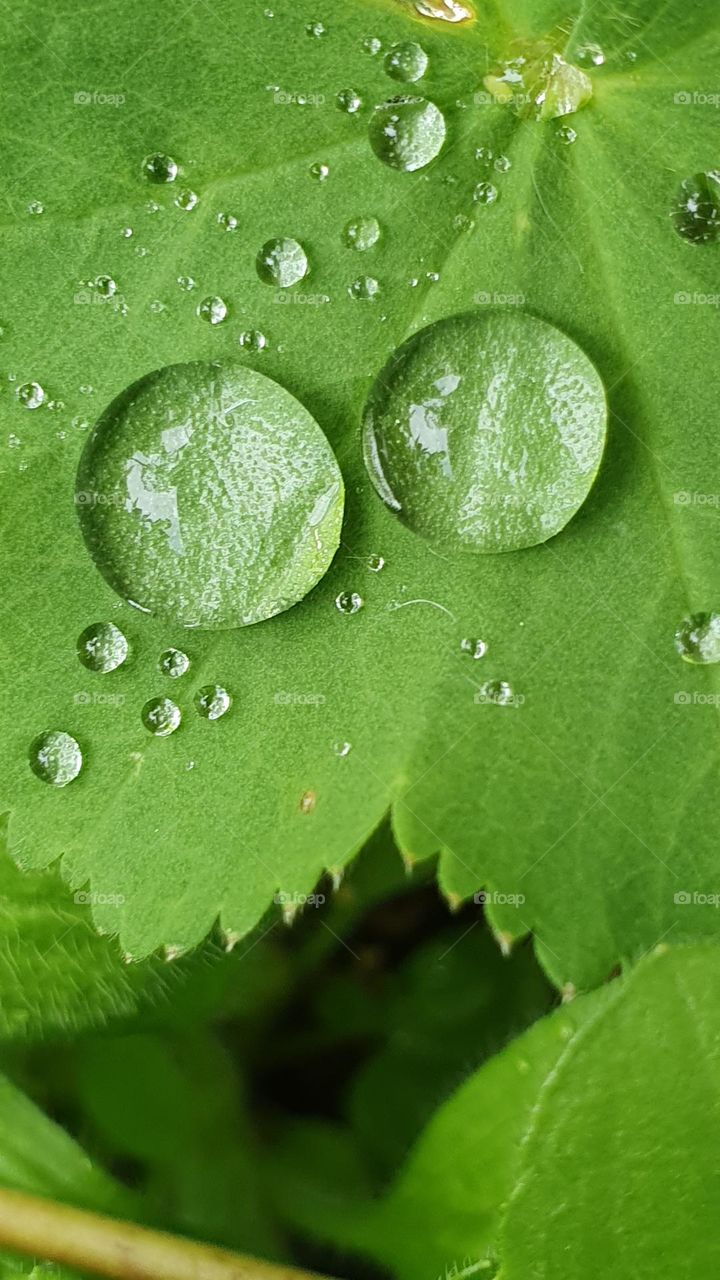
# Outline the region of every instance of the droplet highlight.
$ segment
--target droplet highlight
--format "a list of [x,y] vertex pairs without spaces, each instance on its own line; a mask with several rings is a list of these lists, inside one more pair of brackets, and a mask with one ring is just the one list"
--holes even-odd
[[80,772],[83,761],[81,749],[76,739],[66,732],[54,730],[42,734],[34,740],[30,748],[29,761],[33,773],[42,781],[57,787],[64,787],[74,780]]
[[435,104],[420,97],[405,96],[392,99],[375,108],[369,124],[369,139],[374,152],[379,159],[390,167],[405,172],[412,172],[426,167],[441,151],[446,135],[446,126],[443,114]]
[[177,730],[181,722],[182,716],[180,709],[172,700],[166,697],[155,697],[147,702],[142,709],[141,718],[146,729],[156,737],[167,737]]
[[702,612],[685,619],[675,633],[675,642],[677,650],[684,660],[693,664],[710,664],[720,662],[720,613],[712,612]]
[[92,671],[102,673],[108,673],[116,669],[126,661],[129,649],[128,642],[122,631],[113,623],[102,622],[89,625],[82,633],[77,640],[77,655],[83,666]]

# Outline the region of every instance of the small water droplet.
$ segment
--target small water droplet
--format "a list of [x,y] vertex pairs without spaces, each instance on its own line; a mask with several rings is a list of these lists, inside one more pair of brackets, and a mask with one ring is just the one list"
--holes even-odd
[[217,720],[226,714],[230,707],[232,700],[230,695],[222,686],[215,684],[203,686],[197,693],[194,700],[196,708],[200,715],[209,720]]
[[497,156],[494,162],[494,167],[497,172],[508,172],[511,168],[511,160],[506,156],[501,154]]
[[90,395],[94,394],[94,387],[90,384],[81,384],[78,389],[81,394],[86,395]]
[[353,281],[348,288],[348,292],[351,297],[360,300],[370,300],[377,296],[380,288],[379,283],[374,277],[368,276],[362,276]]
[[181,275],[177,277],[176,283],[185,291],[192,291],[196,286],[196,281],[190,276]]
[[382,43],[380,38],[370,36],[363,39],[361,43],[362,50],[371,56],[375,56],[382,50]]
[[587,42],[577,48],[575,55],[577,62],[583,66],[600,66],[604,64],[605,60],[605,55],[603,50],[597,43]]
[[176,648],[171,647],[161,653],[158,662],[158,669],[160,673],[174,679],[179,678],[187,672],[190,666],[190,661],[188,655],[184,652]]
[[426,167],[439,153],[445,140],[446,128],[444,116],[435,104],[419,97],[399,97],[388,101],[375,108],[369,124],[369,139],[374,152],[386,165],[404,172],[412,172]]
[[45,399],[45,392],[42,386],[36,382],[29,382],[17,387],[16,396],[19,402],[26,408],[32,410],[39,408],[43,403]]
[[124,663],[128,655],[128,643],[126,637],[116,625],[107,621],[89,625],[82,633],[77,640],[77,654],[80,661],[88,670],[101,673],[111,672]]
[[479,146],[475,151],[475,159],[486,166],[489,166],[492,162],[494,153],[488,146]]
[[161,314],[167,310],[166,304],[158,299],[154,299],[149,305],[150,311],[154,314]]
[[691,176],[681,182],[672,214],[674,226],[679,235],[693,244],[706,244],[716,242],[720,236],[720,171],[713,170]]
[[468,655],[474,660],[478,660],[484,657],[487,651],[487,645],[484,640],[475,638],[465,638],[461,640],[460,647],[462,652]]
[[141,715],[142,721],[147,730],[155,736],[163,737],[171,735],[179,726],[182,718],[180,709],[172,700],[166,697],[155,697],[147,702],[143,708]]
[[572,145],[577,139],[577,131],[568,124],[562,124],[557,131],[557,135],[560,141],[565,145]]
[[462,232],[469,232],[473,230],[475,225],[474,220],[467,215],[461,212],[456,215],[453,220],[453,226],[455,230]]
[[343,591],[335,598],[335,605],[338,611],[346,615],[351,615],[357,613],[363,606],[364,602],[361,596],[356,592]]
[[354,114],[358,112],[362,105],[362,100],[359,94],[354,90],[350,89],[346,89],[339,92],[336,97],[336,104],[339,109],[348,114]]
[[508,706],[513,704],[515,699],[514,692],[510,684],[506,681],[497,679],[487,681],[482,687],[481,692],[483,700],[490,703],[501,706]]
[[217,223],[223,227],[226,232],[234,232],[237,228],[238,224],[238,220],[233,214],[225,212],[219,212],[216,219]]
[[137,245],[134,251],[138,257],[143,258],[149,256],[149,250],[147,247]]
[[172,182],[176,179],[178,171],[178,165],[169,155],[162,153],[152,153],[143,160],[141,168],[143,176],[151,182],[159,184]]
[[122,228],[120,233],[123,238],[128,239],[133,236],[133,228],[128,226]]
[[491,182],[483,181],[476,185],[473,194],[473,200],[477,203],[483,205],[489,205],[496,202],[498,198],[498,192],[496,187]]
[[115,296],[118,290],[118,286],[116,282],[110,275],[104,274],[100,274],[95,279],[93,283],[93,287],[97,293],[104,297],[109,298]]
[[352,220],[346,225],[343,234],[343,239],[346,246],[364,252],[374,246],[380,238],[381,232],[378,220],[373,217],[361,217]]
[[310,166],[309,172],[311,177],[320,182],[326,181],[330,173],[329,167],[326,163],[316,162]]
[[224,322],[228,314],[228,307],[224,300],[218,296],[211,296],[206,298],[198,304],[196,312],[199,317],[214,326]]
[[308,36],[312,38],[321,38],[327,35],[327,29],[321,21],[312,21],[307,23],[306,24],[305,29]]
[[677,650],[686,662],[696,664],[707,664],[720,662],[720,614],[713,612],[702,612],[685,619],[674,635]]
[[174,201],[175,205],[183,211],[191,211],[196,207],[199,202],[199,197],[197,193],[190,189],[184,189],[177,194]]
[[368,557],[367,562],[367,567],[371,572],[376,573],[382,571],[385,565],[385,560],[380,554],[373,554]]
[[397,80],[405,82],[414,82],[418,80],[426,73],[428,66],[428,57],[425,51],[418,43],[411,41],[404,41],[393,46],[386,55],[384,61],[384,69],[389,76]]
[[274,285],[280,288],[289,288],[301,281],[308,274],[309,264],[305,251],[299,242],[290,238],[278,238],[266,242],[257,255],[256,267],[259,278],[267,284]]
[[82,766],[82,755],[78,742],[68,733],[56,730],[44,733],[35,739],[30,748],[29,757],[30,767],[40,780],[58,787],[64,787],[78,776]]
[[352,744],[347,741],[338,741],[333,744],[332,751],[338,758],[343,758],[347,757],[352,749]]
[[259,352],[265,349],[267,345],[267,338],[260,330],[249,330],[241,333],[238,338],[239,344],[243,349]]
[[31,215],[39,216],[44,213],[44,206],[39,200],[32,200],[27,206],[27,212]]

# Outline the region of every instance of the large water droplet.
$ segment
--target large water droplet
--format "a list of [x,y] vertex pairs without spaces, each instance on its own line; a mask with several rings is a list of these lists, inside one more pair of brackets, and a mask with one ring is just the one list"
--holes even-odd
[[179,727],[182,717],[180,709],[172,700],[166,697],[155,697],[147,702],[142,709],[141,718],[146,729],[155,736],[162,737],[169,736]]
[[228,308],[226,303],[220,296],[210,296],[201,301],[198,305],[197,310],[197,315],[208,323],[214,326],[220,324],[227,318],[228,312]]
[[162,652],[158,661],[158,668],[161,673],[173,679],[179,678],[187,672],[190,666],[190,660],[186,653],[176,648],[170,648]]
[[511,104],[519,114],[529,115],[539,120],[564,116],[577,111],[592,98],[593,87],[591,79],[580,67],[570,63],[553,48],[551,41],[539,41],[525,46],[522,52],[504,61],[495,69],[484,77],[483,83],[496,102]]
[[82,633],[77,642],[77,652],[79,660],[87,669],[97,672],[106,673],[114,670],[126,660],[128,653],[128,642],[121,630],[111,622],[100,622],[89,626]]
[[205,686],[198,691],[195,697],[195,705],[200,715],[209,720],[216,720],[224,716],[229,709],[232,701],[230,694],[220,685],[215,684]]
[[162,153],[154,153],[147,156],[142,162],[142,174],[150,181],[154,183],[170,183],[176,179],[178,171],[177,163],[169,155]]
[[380,496],[412,529],[437,543],[484,552],[508,551],[541,543],[560,531],[584,502],[597,473],[605,439],[606,407],[601,379],[584,353],[565,334],[528,314],[495,312],[482,315],[464,314],[443,319],[414,335],[394,353],[372,387],[364,415],[365,464]]
[[384,60],[384,67],[387,74],[397,80],[405,82],[414,82],[418,80],[426,73],[428,65],[428,57],[425,51],[418,43],[411,41],[406,41],[393,46],[387,53]]
[[713,612],[704,612],[695,614],[684,620],[675,635],[676,648],[682,657],[688,662],[695,664],[707,664],[720,662],[720,614]]
[[129,387],[108,406],[90,435],[80,461],[77,480],[77,510],[87,547],[101,573],[121,596],[142,609],[190,627],[223,628],[251,624],[285,610],[304,597],[325,573],[338,545],[343,508],[343,480],[327,439],[306,409],[283,387],[242,364],[174,365],[151,374]]
[[406,96],[392,99],[375,108],[369,124],[369,136],[372,147],[378,158],[391,167],[406,172],[411,172],[426,167],[439,153],[445,140],[446,128],[443,114],[436,105],[423,98]]
[[482,181],[476,185],[473,194],[473,200],[482,205],[488,205],[497,201],[498,197],[498,192],[496,187],[488,181]]
[[360,217],[349,222],[344,229],[343,238],[346,246],[361,251],[366,251],[375,245],[379,240],[381,233],[380,225],[377,219],[373,217]]
[[256,259],[257,272],[262,282],[282,288],[288,288],[298,283],[307,275],[309,267],[307,256],[301,244],[296,240],[289,238],[279,238],[265,242]]
[[30,382],[22,385],[17,388],[16,395],[19,402],[26,408],[32,410],[39,408],[43,403],[45,399],[45,392],[42,386],[36,382]]
[[364,602],[361,596],[357,592],[343,591],[336,597],[335,604],[338,611],[346,615],[351,615],[357,613],[363,606]]
[[186,189],[179,192],[174,202],[177,207],[184,211],[191,211],[196,207],[199,202],[199,197],[197,193],[190,189]]
[[694,244],[704,244],[716,242],[720,236],[720,171],[710,171],[705,173],[698,173],[684,180],[680,185],[672,215],[675,228],[682,237]]
[[82,755],[78,742],[66,732],[54,730],[44,733],[35,739],[30,748],[29,757],[30,767],[39,779],[57,787],[64,787],[78,776],[82,766]]

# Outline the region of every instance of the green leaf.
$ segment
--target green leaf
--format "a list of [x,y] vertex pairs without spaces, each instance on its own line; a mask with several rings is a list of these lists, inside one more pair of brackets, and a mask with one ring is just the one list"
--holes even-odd
[[[255,926],[276,892],[307,894],[325,867],[342,868],[389,808],[405,855],[441,854],[440,881],[452,901],[489,886],[494,927],[516,937],[533,928],[542,961],[558,984],[592,985],[671,931],[674,943],[714,934],[714,912],[700,900],[678,906],[675,893],[712,893],[715,862],[709,736],[716,671],[683,665],[672,639],[684,616],[716,608],[718,587],[712,488],[718,453],[707,410],[719,397],[713,339],[717,245],[683,239],[670,216],[684,178],[717,168],[716,112],[704,100],[718,54],[718,14],[709,1],[570,12],[556,0],[521,0],[509,20],[485,5],[476,23],[420,22],[392,0],[280,0],[271,7],[221,0],[189,11],[178,28],[165,5],[146,3],[140,12],[114,1],[100,11],[61,9],[48,36],[45,13],[28,4],[0,18],[8,71],[1,88],[4,117],[16,122],[3,159],[7,200],[4,365],[16,378],[4,395],[6,547],[9,714],[3,787],[16,855],[30,868],[62,858],[69,883],[96,890],[95,919],[134,954],[197,943],[219,914],[225,929],[239,934]],[[71,498],[87,430],[114,396],[163,365],[238,356],[303,402],[329,439],[343,472],[347,497],[342,546],[328,574],[298,607],[256,627],[208,635],[130,611],[91,565]],[[517,306],[563,330],[596,365],[610,403],[610,432],[600,476],[576,518],[551,542],[502,556],[438,555],[380,503],[361,461],[360,422],[369,387],[394,350],[427,323],[486,305]],[[605,65],[588,67],[593,99],[563,122],[533,119],[487,97],[482,78],[517,38],[550,43],[570,66],[588,39],[603,46]],[[412,91],[441,110],[447,135],[437,160],[413,173],[390,167],[375,155],[367,132],[373,110],[398,88],[363,42],[421,42],[430,66]],[[69,733],[84,755],[80,775],[60,789],[39,781],[27,764],[30,743],[49,730]],[[114,622],[129,639],[131,658],[109,674],[88,673],[76,659],[77,637],[97,622]],[[285,291],[258,276],[257,254],[273,239],[297,241],[311,272]],[[153,698],[171,698],[183,713],[180,728],[164,740],[148,735],[140,711]],[[208,684],[220,684],[234,700],[219,724],[195,714],[192,700]],[[347,246],[346,226],[375,217],[382,235],[367,251]],[[188,652],[190,672],[174,682],[156,670],[168,646]],[[143,160],[160,153],[180,168],[175,182],[149,182]],[[224,322],[208,325],[196,306],[220,296],[229,308]],[[511,161],[497,170],[474,158],[479,147]],[[477,664],[462,639],[481,638],[488,652]],[[28,84],[46,86],[28,109]]]

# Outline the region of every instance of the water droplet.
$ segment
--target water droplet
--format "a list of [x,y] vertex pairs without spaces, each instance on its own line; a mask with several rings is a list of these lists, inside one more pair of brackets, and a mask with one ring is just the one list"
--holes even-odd
[[461,0],[405,0],[406,4],[413,9],[419,16],[435,20],[446,21],[454,23],[469,21],[475,17],[474,9],[467,3],[461,3]]
[[587,42],[577,48],[575,55],[577,62],[584,66],[600,66],[604,64],[605,60],[605,55],[603,50],[597,43]]
[[385,565],[385,560],[381,555],[373,554],[368,557],[367,562],[367,567],[371,572],[376,573],[381,572]]
[[305,30],[309,37],[316,38],[322,38],[327,34],[327,30],[323,23],[319,21],[313,21],[306,23]]
[[464,213],[458,213],[453,220],[453,226],[455,230],[462,232],[469,232],[473,230],[475,225],[474,220]]
[[174,365],[151,373],[121,393],[104,411],[84,446],[76,482],[76,509],[87,548],[103,576],[121,597],[144,610],[189,627],[224,628],[248,625],[288,609],[307,594],[327,570],[339,543],[344,494],[341,474],[325,435],[304,407],[282,387],[242,363]]
[[267,338],[260,330],[249,330],[241,333],[238,340],[240,346],[244,349],[259,352],[265,349],[267,345]]
[[302,813],[307,814],[312,812],[316,806],[317,796],[316,792],[310,790],[303,793],[301,797],[299,806]]
[[153,153],[145,157],[142,164],[142,174],[151,182],[160,184],[173,182],[177,178],[178,168],[177,164],[169,155],[162,153]]
[[177,283],[184,291],[192,291],[196,286],[196,282],[192,277],[181,275],[177,277]]
[[158,668],[161,673],[173,679],[179,678],[187,672],[190,666],[190,660],[186,653],[176,648],[170,648],[162,652],[158,661]]
[[29,757],[30,767],[39,779],[57,787],[64,787],[78,776],[82,766],[82,755],[78,742],[68,733],[56,730],[44,733],[35,739],[30,748]]
[[679,235],[693,244],[704,244],[716,242],[720,236],[720,171],[713,170],[705,173],[697,173],[681,182],[672,214],[674,226]]
[[329,176],[330,171],[328,165],[317,161],[316,163],[312,164],[309,171],[311,177],[320,182],[324,182]]
[[361,596],[356,592],[343,591],[336,597],[335,604],[338,611],[346,615],[351,615],[357,613],[363,606],[364,602]]
[[47,402],[47,409],[53,412],[65,410],[65,402],[59,399],[52,399]]
[[199,197],[196,192],[190,189],[186,189],[179,192],[175,198],[174,204],[183,211],[190,211],[194,209],[199,202]]
[[94,394],[94,387],[90,384],[81,384],[78,389],[81,394],[86,395],[90,395]]
[[570,63],[554,49],[550,41],[545,40],[525,45],[523,52],[506,60],[484,78],[484,86],[496,102],[509,104],[521,115],[528,115],[537,120],[555,118],[575,112],[587,103],[592,96],[593,88],[591,79],[580,67]]
[[263,282],[282,288],[289,288],[300,282],[308,274],[309,264],[305,251],[298,241],[288,238],[279,238],[267,241],[257,255],[256,266],[258,275]]
[[128,239],[133,236],[133,228],[129,227],[122,228],[120,233],[122,237]]
[[137,245],[134,251],[137,256],[143,258],[149,256],[149,251],[147,247]]
[[493,152],[488,146],[481,146],[475,149],[475,159],[486,166],[489,166],[493,159]]
[[339,92],[336,97],[336,104],[339,109],[349,114],[354,114],[358,112],[362,105],[362,100],[359,94],[354,90],[350,89],[346,89]]
[[510,684],[506,681],[498,679],[486,681],[481,690],[482,699],[487,702],[502,706],[506,706],[513,705],[515,698],[514,692]]
[[206,298],[197,305],[197,315],[213,326],[220,324],[227,318],[228,312],[228,307],[224,300],[218,296],[212,296]]
[[702,612],[685,619],[676,632],[675,637],[676,648],[685,661],[695,664],[707,664],[720,662],[720,614],[713,612]]
[[484,657],[487,651],[487,645],[485,641],[481,639],[464,638],[461,641],[460,647],[462,652],[469,655],[474,660],[478,660]]
[[96,277],[93,283],[93,287],[97,293],[104,297],[109,298],[117,294],[118,287],[116,282],[110,275],[102,274]]
[[361,45],[362,49],[371,56],[375,56],[382,50],[382,43],[379,38],[370,36],[363,39]]
[[147,214],[154,215],[161,212],[161,205],[155,201],[151,200],[146,203],[145,207]]
[[338,741],[333,744],[332,750],[335,755],[340,758],[344,758],[348,756],[352,748],[352,743],[345,741]]
[[395,352],[372,387],[364,415],[365,464],[379,496],[412,529],[440,545],[486,552],[507,551],[542,543],[562,529],[583,503],[595,479],[604,446],[606,422],[605,394],[598,374],[582,350],[562,332],[529,314],[493,311],[485,314],[463,314],[443,319],[414,335]]
[[126,638],[117,626],[107,621],[89,625],[81,634],[77,642],[77,654],[80,661],[86,668],[94,672],[105,673],[111,672],[124,663],[128,655],[128,643]]
[[156,697],[149,700],[142,709],[141,718],[146,729],[155,736],[162,737],[169,736],[179,727],[182,717],[180,709],[172,700],[166,697]]
[[506,155],[498,155],[494,162],[494,167],[497,172],[508,172],[511,168],[511,161]]
[[568,124],[564,124],[559,127],[557,134],[560,141],[565,145],[572,145],[577,139],[577,131]]
[[32,410],[39,408],[43,403],[45,399],[45,392],[42,386],[36,382],[29,382],[17,387],[16,396],[19,402],[26,408]]
[[149,305],[150,311],[154,314],[161,314],[167,310],[165,303],[158,299],[155,299]]
[[217,720],[226,714],[231,705],[232,699],[228,692],[221,686],[214,684],[205,686],[199,690],[195,696],[195,706],[200,715],[210,720]]
[[369,137],[371,145],[378,158],[391,167],[406,172],[411,172],[424,168],[439,154],[445,140],[446,132],[445,119],[436,105],[420,97],[397,97],[375,108],[369,124]]
[[217,223],[222,226],[226,232],[233,232],[237,229],[238,221],[234,215],[226,212],[221,212],[217,214]]
[[381,233],[380,225],[377,219],[373,217],[361,217],[352,220],[346,226],[343,233],[343,238],[346,246],[361,251],[366,251],[375,245],[379,240]]
[[348,292],[351,297],[361,300],[369,300],[377,296],[380,287],[378,281],[374,277],[368,276],[362,276],[353,281],[348,288]]
[[415,42],[407,41],[394,45],[387,53],[384,60],[384,69],[389,76],[397,80],[405,82],[414,82],[418,80],[426,73],[428,65],[428,57],[423,48]]
[[496,187],[491,182],[483,181],[476,185],[473,194],[473,200],[477,203],[483,205],[488,205],[497,201],[498,197],[498,192]]
[[44,213],[44,206],[39,200],[32,200],[27,206],[27,212],[31,215],[39,216]]

